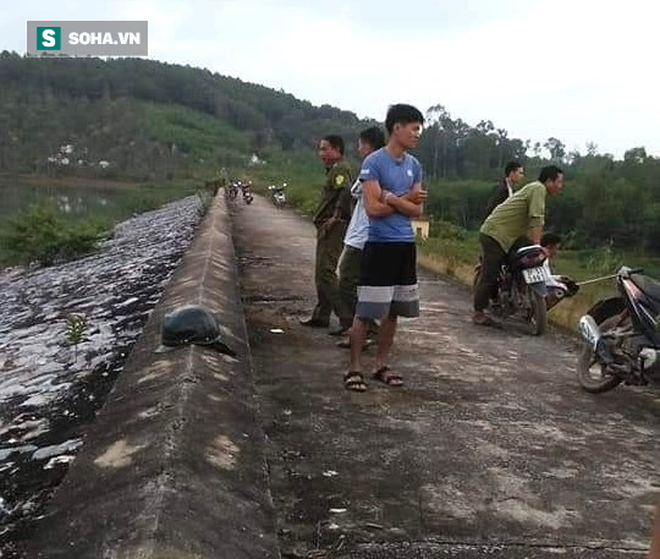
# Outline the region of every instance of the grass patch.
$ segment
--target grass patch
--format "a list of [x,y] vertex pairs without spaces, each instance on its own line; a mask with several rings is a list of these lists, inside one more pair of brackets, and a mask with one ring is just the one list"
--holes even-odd
[[147,102],[142,102],[145,129],[151,139],[182,154],[187,160],[184,166],[190,169],[196,167],[215,168],[219,166],[243,165],[250,150],[249,142],[246,136],[222,120],[185,107]]
[[[208,190],[200,180],[186,179],[159,184],[147,182],[143,183],[118,183],[117,188],[105,188],[102,192],[92,184],[84,189],[82,181],[55,185],[48,183],[43,185],[43,194],[25,208],[0,217],[0,265],[11,265],[35,263],[46,265],[77,258],[94,250],[97,241],[109,233],[116,224],[132,216],[159,208],[166,204],[188,196],[198,194],[202,206],[208,205]],[[84,213],[66,212],[58,203],[58,196],[68,193],[71,199],[84,195],[86,209]],[[104,207],[98,203],[101,198],[106,201]]]
[[93,251],[97,242],[109,228],[109,223],[97,216],[74,220],[67,219],[53,204],[33,205],[9,219],[0,236],[0,244],[9,263],[31,264],[36,263],[47,266],[60,261],[70,260]]
[[320,201],[323,182],[325,178],[324,171],[320,164],[312,159],[293,155],[287,157],[278,152],[271,154],[268,165],[250,169],[249,174],[254,182],[255,191],[265,196],[270,196],[267,187],[271,184],[280,185],[286,181],[287,186],[285,191],[288,205],[292,207],[300,214],[308,217],[312,216]]

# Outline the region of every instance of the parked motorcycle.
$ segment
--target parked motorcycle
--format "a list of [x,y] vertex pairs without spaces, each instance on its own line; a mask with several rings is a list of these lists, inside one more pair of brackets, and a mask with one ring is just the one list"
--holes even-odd
[[254,198],[251,189],[249,185],[245,185],[242,192],[243,198],[243,200],[245,204],[249,205],[253,202]]
[[[519,318],[527,325],[530,333],[537,336],[544,334],[547,329],[547,310],[545,297],[548,293],[547,284],[551,282],[551,277],[543,264],[547,257],[545,250],[540,245],[531,245],[520,248],[512,253],[505,264],[503,264],[498,275],[497,292],[492,295],[490,311],[498,319]],[[474,282],[475,288],[478,281],[482,265],[476,265]]]
[[281,209],[285,207],[287,202],[286,195],[284,190],[287,186],[287,183],[283,183],[282,186],[271,185],[268,188],[271,193],[273,200],[274,205],[278,208]]
[[238,195],[240,188],[240,181],[231,181],[225,191],[225,195],[227,199],[231,200],[235,200]]
[[578,381],[583,389],[592,393],[602,393],[612,389],[622,382],[633,385],[645,385],[651,382],[660,382],[660,283],[644,274],[642,269],[633,269],[623,266],[615,276],[619,296],[601,300],[592,307],[579,321],[579,330],[585,341],[577,366]]
[[251,204],[254,198],[252,192],[252,181],[249,181],[240,183],[240,189],[244,203],[248,205]]

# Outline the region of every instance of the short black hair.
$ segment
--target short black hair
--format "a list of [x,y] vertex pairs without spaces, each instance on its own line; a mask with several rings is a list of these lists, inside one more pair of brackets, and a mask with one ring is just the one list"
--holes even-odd
[[555,165],[550,165],[542,168],[538,178],[539,182],[546,184],[545,183],[549,180],[555,181],[561,173],[563,175],[563,170]]
[[514,172],[523,167],[523,165],[518,161],[509,161],[505,166],[504,171],[505,177],[507,177],[513,172]]
[[330,134],[321,139],[328,142],[333,148],[338,150],[341,155],[344,155],[345,146],[344,141],[342,137],[338,135]]
[[387,113],[385,124],[388,134],[391,134],[395,124],[424,123],[424,116],[416,107],[406,104],[396,104],[390,106]]
[[377,126],[372,126],[361,131],[359,135],[360,140],[368,144],[375,150],[382,148],[385,144],[385,135],[381,128]]
[[546,232],[542,237],[540,242],[541,246],[545,247],[554,245],[558,245],[562,244],[562,237],[556,233]]

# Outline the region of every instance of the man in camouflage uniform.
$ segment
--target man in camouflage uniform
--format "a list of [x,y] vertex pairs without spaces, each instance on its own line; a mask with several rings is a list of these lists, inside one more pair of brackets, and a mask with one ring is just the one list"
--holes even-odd
[[344,141],[340,136],[330,135],[320,140],[318,154],[326,169],[326,179],[322,194],[322,199],[314,217],[314,223],[317,229],[317,238],[315,280],[318,301],[311,318],[301,321],[303,325],[313,327],[329,327],[331,313],[338,308],[339,300],[336,271],[339,258],[343,248],[343,241],[349,219],[350,221],[352,204],[350,190],[354,177],[354,173],[349,164],[344,159]]

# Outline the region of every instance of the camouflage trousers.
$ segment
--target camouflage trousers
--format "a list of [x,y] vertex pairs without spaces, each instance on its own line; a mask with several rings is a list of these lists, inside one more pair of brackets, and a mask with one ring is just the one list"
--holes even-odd
[[315,282],[317,294],[317,302],[311,318],[316,321],[328,323],[333,310],[339,316],[340,306],[337,272],[337,266],[342,250],[346,227],[344,222],[333,224],[331,228],[320,227],[317,232],[315,276]]

